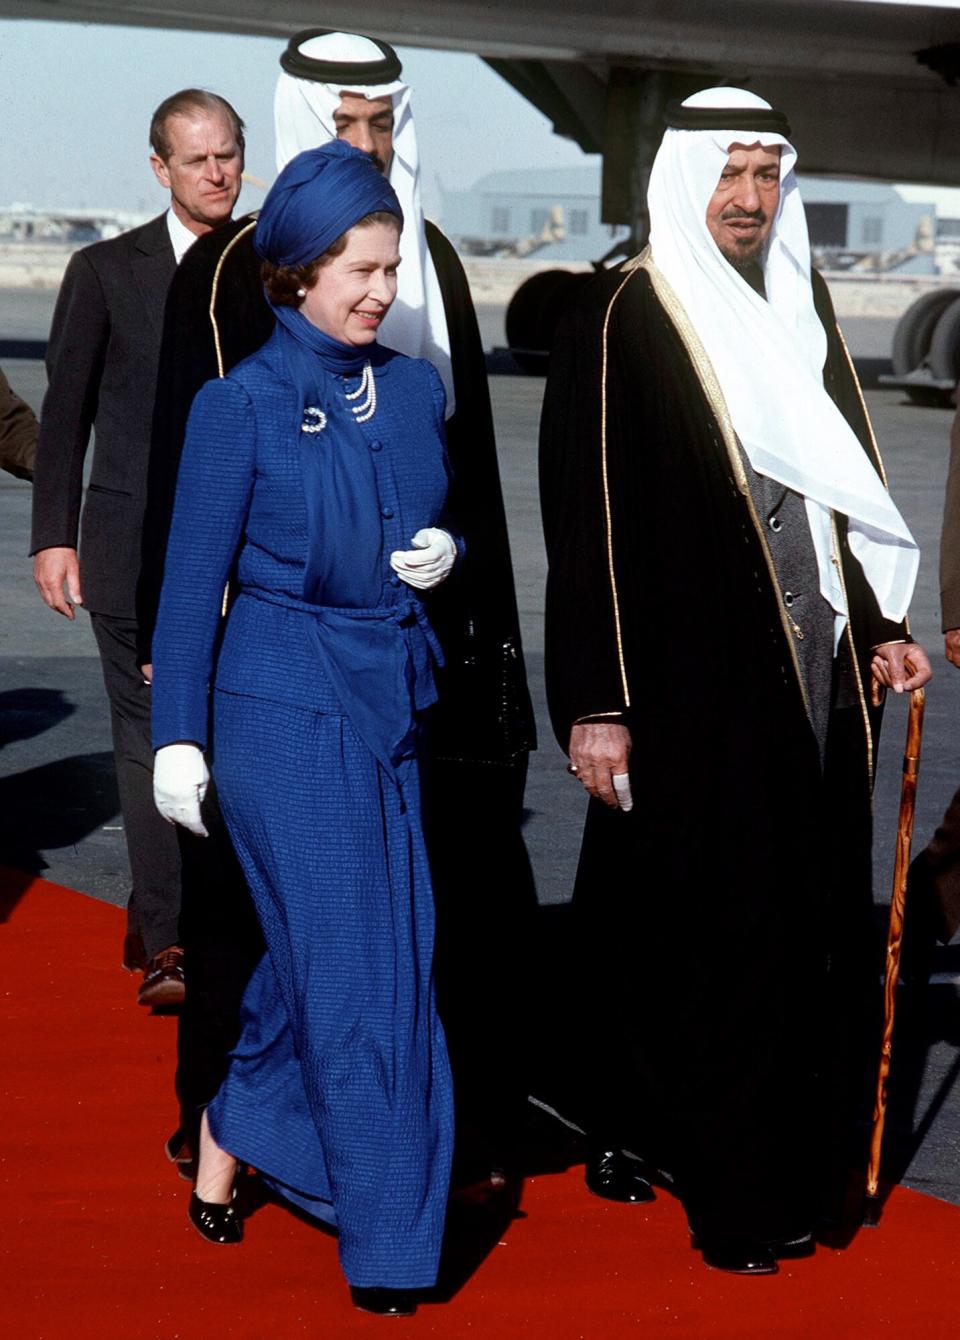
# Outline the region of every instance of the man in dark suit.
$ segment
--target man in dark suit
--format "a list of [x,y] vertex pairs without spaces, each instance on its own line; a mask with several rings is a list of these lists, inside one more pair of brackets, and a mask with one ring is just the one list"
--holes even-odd
[[[79,603],[90,612],[110,704],[119,788],[132,875],[124,966],[145,969],[138,1000],[148,1006],[179,1004],[184,997],[182,952],[179,946],[180,862],[176,833],[159,816],[153,804],[149,674],[137,667],[135,606],[150,441],[166,296],[180,258],[196,238],[228,222],[240,189],[244,149],[243,124],[230,104],[212,93],[188,88],[165,100],[154,114],[150,129],[151,165],[160,184],[170,192],[170,208],[156,219],[114,239],[93,244],[70,258],[56,306],[47,355],[48,385],[36,455],[32,547],[35,580],[46,605],[72,620]],[[92,429],[96,430],[96,450],[80,522],[84,463]]]

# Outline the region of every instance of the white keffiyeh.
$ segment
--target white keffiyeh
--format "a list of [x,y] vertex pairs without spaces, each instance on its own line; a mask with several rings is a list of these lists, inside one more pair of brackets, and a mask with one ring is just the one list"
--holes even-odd
[[[279,76],[275,97],[276,164],[279,172],[298,152],[321,145],[337,137],[334,114],[345,92],[358,93],[368,99],[391,97],[394,111],[393,152],[388,178],[399,199],[405,220],[401,239],[397,297],[382,324],[379,337],[383,344],[411,357],[427,358],[437,368],[446,390],[448,418],[455,408],[449,337],[439,281],[427,244],[421,200],[419,156],[408,85],[399,81],[379,85],[363,84],[341,87],[292,76],[285,71]],[[357,65],[382,60],[382,53],[367,37],[334,31],[308,40],[299,47],[302,54],[313,59]]]
[[[861,564],[883,615],[896,622],[904,618],[912,595],[919,562],[918,546],[857,438],[823,387],[826,335],[814,308],[808,232],[795,174],[796,150],[782,135],[738,129],[667,130],[652,169],[648,197],[652,259],[680,300],[710,359],[741,445],[754,469],[803,495],[818,563],[821,593],[835,611],[837,640],[849,615],[840,576],[832,557],[831,510],[847,515],[850,548]],[[706,226],[706,210],[733,144],[757,144],[781,146],[779,209],[762,259],[766,302],[724,258]],[[757,109],[770,105],[746,90],[719,87],[693,95],[683,106]]]

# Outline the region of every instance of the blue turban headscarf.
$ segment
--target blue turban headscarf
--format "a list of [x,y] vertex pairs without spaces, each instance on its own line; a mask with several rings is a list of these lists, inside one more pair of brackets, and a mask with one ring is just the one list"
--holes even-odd
[[[402,208],[388,180],[375,166],[371,156],[337,139],[314,149],[301,152],[286,165],[268,193],[257,221],[252,243],[259,256],[275,265],[289,267],[308,264],[319,257],[342,235],[369,214],[382,211],[396,215],[400,229],[403,224]],[[287,305],[270,303],[276,319],[294,339],[285,341],[288,365],[297,384],[307,398],[316,381],[313,353],[329,371],[348,375],[359,370],[370,355],[369,347],[346,345],[314,327],[299,310]],[[305,397],[304,404],[314,403]]]
[[335,240],[368,214],[383,211],[396,215],[402,228],[403,216],[399,201],[386,176],[376,168],[370,155],[339,139],[300,153],[286,165],[267,195],[259,216],[253,240],[258,255],[278,266],[305,265],[324,253]]

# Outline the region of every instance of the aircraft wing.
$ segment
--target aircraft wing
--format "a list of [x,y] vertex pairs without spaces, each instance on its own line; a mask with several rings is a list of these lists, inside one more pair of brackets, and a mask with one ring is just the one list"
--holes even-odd
[[283,36],[316,24],[353,29],[362,18],[363,29],[396,43],[476,52],[553,121],[558,132],[605,156],[608,217],[615,223],[616,175],[630,172],[640,138],[659,130],[659,112],[645,120],[644,105],[659,108],[665,96],[679,96],[712,82],[747,84],[788,112],[806,171],[956,185],[960,177],[960,0],[713,0],[492,0],[369,0],[359,11],[354,0],[220,0],[172,3],[147,0],[0,0],[0,16],[112,23]]

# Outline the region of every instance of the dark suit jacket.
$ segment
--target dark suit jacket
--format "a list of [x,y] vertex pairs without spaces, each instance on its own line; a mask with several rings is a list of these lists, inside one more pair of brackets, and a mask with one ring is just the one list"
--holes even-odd
[[[58,297],[47,354],[49,385],[43,405],[35,468],[32,552],[55,546],[76,546],[80,529],[81,586],[88,611],[134,618],[151,431],[166,295],[177,266],[163,215],[119,237],[84,248],[70,259]],[[83,467],[92,427],[96,432],[95,456],[80,525]]]

